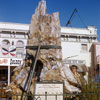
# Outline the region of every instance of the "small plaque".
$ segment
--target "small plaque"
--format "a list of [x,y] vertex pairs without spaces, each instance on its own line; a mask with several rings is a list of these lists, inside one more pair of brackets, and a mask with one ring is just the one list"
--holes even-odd
[[36,83],[35,86],[35,92],[34,96],[35,94],[34,100],[36,99],[37,100],[63,100],[64,96],[64,92],[63,83],[55,82],[50,83],[48,82],[39,82],[41,83]]

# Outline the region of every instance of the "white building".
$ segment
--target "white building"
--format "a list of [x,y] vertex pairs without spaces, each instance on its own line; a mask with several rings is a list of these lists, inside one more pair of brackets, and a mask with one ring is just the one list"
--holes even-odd
[[1,83],[7,81],[9,85],[10,81],[10,74],[13,68],[17,66],[18,66],[23,63],[23,59],[25,58],[26,51],[25,49],[27,42],[28,35],[29,25],[25,24],[9,23],[7,23],[1,22],[0,25],[0,81]]
[[62,48],[63,59],[66,64],[73,64],[80,65],[84,64],[88,67],[92,66],[91,65],[91,50],[90,50],[93,43],[96,42],[97,42],[97,29],[93,26],[89,26],[86,28],[79,28],[63,27],[61,28],[61,32]]
[[[12,69],[16,66],[20,65],[25,57],[26,52],[25,47],[27,44],[28,35],[29,31],[29,24],[24,24],[10,23],[6,23],[2,22],[4,23],[0,23],[0,81],[7,80],[8,80],[8,85],[10,82],[10,73]],[[96,30],[94,26],[89,26],[91,27],[83,28],[77,28],[65,27],[61,27],[61,40],[62,50],[63,60],[65,64],[69,64],[70,65],[74,64],[79,65],[85,64],[88,67],[92,66],[91,65],[91,54],[90,49],[93,42],[97,42],[97,28]]]

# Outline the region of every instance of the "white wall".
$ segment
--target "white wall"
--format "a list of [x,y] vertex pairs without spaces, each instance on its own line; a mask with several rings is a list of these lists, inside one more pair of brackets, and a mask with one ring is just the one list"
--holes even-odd
[[21,30],[26,31],[24,30],[29,30],[29,24],[24,24],[16,23],[12,23],[0,22],[0,29],[4,29],[2,30],[6,29],[13,30]]
[[[2,41],[5,40],[9,40],[10,44],[10,47],[12,45],[12,41],[14,41],[14,46],[16,47],[17,40],[18,42],[20,40],[24,42],[24,46],[27,46],[25,45],[27,45],[27,39],[22,39],[18,38],[20,39],[12,38],[0,38],[0,57],[10,57],[8,58],[12,57],[10,58],[16,58],[17,56],[18,55],[14,56],[9,55],[11,54],[5,55],[3,55],[2,52]],[[24,48],[23,54],[25,55],[26,54],[26,50],[25,47],[24,47]]]
[[[26,49],[25,48],[27,44],[27,38],[28,38],[27,34],[29,30],[29,24],[24,24],[16,23],[12,23],[0,22],[0,56],[1,58],[4,57],[9,57],[16,58],[17,56],[18,55],[14,56],[11,56],[10,53],[6,55],[3,55],[1,49],[2,51],[2,43],[1,42],[4,40],[9,40],[10,44],[11,47],[12,45],[12,41],[14,41],[14,46],[16,47],[17,40],[18,41],[20,41],[18,40],[23,41],[24,45],[23,55],[27,54],[26,53]],[[19,51],[22,49],[20,49],[19,48],[16,50],[16,54],[18,50],[19,49]]]
[[[72,59],[72,60],[85,60],[86,61],[86,66],[88,66],[88,67],[91,66],[91,53],[89,52],[89,50],[91,46],[91,43],[87,43],[88,46],[88,51],[84,52],[82,51],[82,49],[81,49],[81,44],[84,44],[84,43],[78,43],[78,42],[65,42],[63,41],[61,42],[61,45],[62,45],[62,55],[63,55],[63,59],[67,58],[66,59],[70,59],[70,60]],[[86,44],[86,43],[85,44]]]
[[[91,54],[90,49],[93,42],[97,42],[97,29],[93,26],[89,26],[86,28],[79,28],[65,27],[61,27],[62,39],[61,37],[62,41],[61,43],[62,47],[62,49],[63,61],[65,58],[67,62],[67,60],[73,60],[71,61],[76,60],[81,60],[85,61],[86,66],[89,67],[91,66]],[[87,51],[83,51],[82,49],[82,45],[80,44],[87,44],[88,48],[88,49]],[[69,37],[74,36],[73,39]],[[78,40],[78,41],[76,40],[77,38]]]
[[84,35],[82,34],[89,35],[97,35],[97,29],[93,26],[89,26],[86,28],[79,28],[65,27],[61,27],[61,32],[64,33],[75,34],[79,35],[77,34]]

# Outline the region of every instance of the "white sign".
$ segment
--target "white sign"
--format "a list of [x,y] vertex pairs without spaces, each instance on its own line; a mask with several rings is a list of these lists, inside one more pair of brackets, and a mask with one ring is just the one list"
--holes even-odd
[[[34,100],[36,99],[37,100],[63,100],[63,94],[64,96],[63,89],[63,83],[54,83],[56,82],[52,83],[54,82],[50,83],[43,82],[41,83],[36,83],[35,88],[35,95],[38,95],[36,96],[35,96]],[[41,97],[41,95],[42,95],[42,96]]]
[[10,64],[10,59],[8,58],[0,58],[0,66],[9,66]]
[[14,59],[10,59],[10,66],[19,66],[23,64],[23,59],[16,59],[12,58]]
[[0,66],[21,66],[23,63],[23,59],[18,59],[14,58],[10,59],[12,58],[0,58]]

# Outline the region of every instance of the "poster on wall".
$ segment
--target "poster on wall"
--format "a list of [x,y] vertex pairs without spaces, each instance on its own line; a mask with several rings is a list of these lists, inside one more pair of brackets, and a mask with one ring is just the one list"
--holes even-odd
[[16,47],[14,46],[2,46],[2,50],[1,51],[3,56],[10,55],[11,56],[15,56],[16,54]]
[[63,100],[64,92],[63,87],[63,83],[58,82],[54,82],[48,83],[50,82],[46,83],[48,82],[38,82],[40,83],[36,83],[35,86],[35,94],[33,94],[37,96],[34,97],[34,100]]

